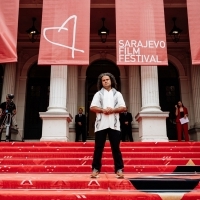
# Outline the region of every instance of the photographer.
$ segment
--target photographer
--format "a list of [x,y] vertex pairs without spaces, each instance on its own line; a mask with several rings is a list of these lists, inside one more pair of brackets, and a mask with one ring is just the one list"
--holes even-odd
[[[13,116],[14,117],[16,113],[16,107],[13,101],[14,95],[12,94],[7,94],[6,97],[6,101],[0,104],[0,127],[1,125],[0,135],[2,134],[3,130],[4,127],[6,123],[9,123],[10,125],[9,130],[11,127],[11,125],[15,125],[16,127],[17,123],[16,125],[16,120],[12,120]],[[10,140],[11,135],[9,134],[10,135],[6,135],[6,140]],[[11,116],[10,120],[9,117],[9,116]],[[15,124],[12,123],[15,121]]]

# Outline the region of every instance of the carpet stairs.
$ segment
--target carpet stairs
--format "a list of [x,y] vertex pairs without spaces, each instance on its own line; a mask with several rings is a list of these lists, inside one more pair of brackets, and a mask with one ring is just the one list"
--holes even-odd
[[200,142],[125,142],[120,145],[125,167],[124,172],[125,176],[124,179],[118,179],[114,173],[112,154],[109,142],[106,142],[102,160],[102,169],[99,178],[90,178],[92,158],[94,147],[94,142],[52,142],[0,142],[0,200],[69,200],[85,199],[90,200],[130,200],[134,199],[143,200],[179,200],[200,200]]

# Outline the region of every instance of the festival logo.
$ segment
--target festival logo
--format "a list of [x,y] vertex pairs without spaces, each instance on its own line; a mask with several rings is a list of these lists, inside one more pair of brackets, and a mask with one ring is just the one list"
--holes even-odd
[[[76,49],[75,46],[76,34],[76,30],[77,16],[75,15],[70,16],[60,27],[52,27],[44,28],[43,33],[44,38],[50,43],[54,45],[60,46],[64,48],[71,49],[72,51],[72,58],[74,58],[74,52],[77,51],[84,53],[84,50]],[[68,34],[67,31],[68,33],[68,28],[65,27],[70,20],[74,20],[73,29],[72,46],[65,45],[65,44],[52,41],[51,40],[47,38],[47,36],[46,32],[49,31],[53,30],[57,30],[58,33],[62,31],[66,31],[66,34]]]
[[142,65],[149,66],[168,65],[166,41],[165,23],[164,16],[164,7],[163,0],[157,0],[155,4],[155,0],[126,0],[125,4],[123,0],[115,0],[116,8],[116,39],[117,61],[117,65]]
[[118,54],[119,61],[118,59],[119,62],[132,63],[159,63],[163,61],[159,60],[159,56],[158,55],[150,54],[146,54],[145,52],[148,48],[148,52],[151,52],[151,49],[164,49],[166,48],[166,44],[165,41],[146,40],[147,41],[142,42],[141,40],[119,40],[118,43],[118,48],[119,56]]
[[54,0],[43,0],[43,5],[42,22],[39,52],[38,65],[72,65],[74,66],[79,65],[89,65],[89,50],[90,22],[90,0],[59,0],[59,2]]

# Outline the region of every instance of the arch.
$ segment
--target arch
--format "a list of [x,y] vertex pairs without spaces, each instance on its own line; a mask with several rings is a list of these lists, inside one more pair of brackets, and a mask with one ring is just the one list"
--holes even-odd
[[181,62],[175,57],[169,54],[168,53],[168,58],[169,62],[171,62],[177,69],[179,73],[179,77],[182,76],[186,76],[185,70]]
[[[101,59],[102,59],[100,54],[96,54],[92,56],[91,56],[89,61],[89,65],[95,61]],[[105,58],[108,60],[113,61],[111,62],[116,63],[116,57],[110,54],[106,54]]]
[[[89,65],[87,66],[82,66],[80,76],[82,77],[86,77],[86,72],[88,68],[91,64],[92,63],[98,60],[101,60],[102,58],[100,54],[96,54],[92,56],[91,56],[89,61]],[[114,63],[116,63],[116,57],[110,54],[106,54],[106,56],[105,60],[108,60]],[[126,75],[125,69],[124,66],[120,66],[122,67],[118,67],[120,72],[120,77],[125,77]]]
[[103,59],[105,60],[96,60],[88,66],[86,73],[87,78],[92,77],[98,78],[96,77],[98,77],[100,73],[106,72],[108,70],[108,66],[109,67],[111,71],[109,72],[111,73],[116,77],[120,77],[120,71],[118,67],[115,63],[109,60]]
[[28,71],[33,64],[38,61],[38,55],[35,55],[33,56],[27,60],[25,64],[23,66],[21,72],[21,76],[27,76]]

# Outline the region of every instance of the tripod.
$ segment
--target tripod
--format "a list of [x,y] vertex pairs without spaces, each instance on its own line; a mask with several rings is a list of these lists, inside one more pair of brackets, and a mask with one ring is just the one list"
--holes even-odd
[[[8,142],[11,140],[11,130],[12,118],[12,114],[10,113],[6,113],[6,114],[1,124],[0,129],[0,139],[1,139],[4,128],[6,131],[6,137],[5,141]],[[17,131],[19,133],[17,129],[14,131]],[[23,137],[22,140],[23,142]]]

